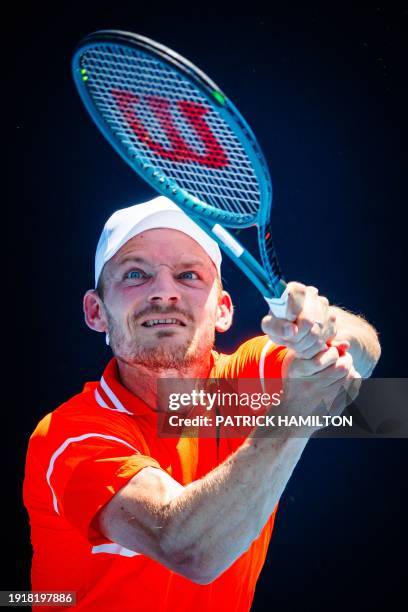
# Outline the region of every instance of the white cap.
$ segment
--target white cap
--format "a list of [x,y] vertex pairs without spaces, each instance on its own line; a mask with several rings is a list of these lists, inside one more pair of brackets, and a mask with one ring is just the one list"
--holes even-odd
[[109,218],[104,227],[98,243],[95,258],[95,288],[105,263],[113,257],[126,242],[143,231],[158,228],[171,228],[183,232],[195,240],[206,252],[214,263],[219,273],[222,259],[221,252],[217,243],[176,205],[166,197],[161,196],[147,202],[128,207],[117,211]]

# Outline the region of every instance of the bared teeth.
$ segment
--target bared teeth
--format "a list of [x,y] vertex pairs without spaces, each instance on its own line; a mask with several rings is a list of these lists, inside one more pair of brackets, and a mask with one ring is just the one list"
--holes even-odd
[[175,324],[182,325],[182,323],[176,319],[172,318],[167,318],[169,319],[158,319],[150,320],[142,324],[147,327],[153,327],[154,325],[161,324]]

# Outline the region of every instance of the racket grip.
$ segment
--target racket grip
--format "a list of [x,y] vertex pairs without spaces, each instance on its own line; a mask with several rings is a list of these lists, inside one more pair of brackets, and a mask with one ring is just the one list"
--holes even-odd
[[271,298],[264,296],[264,298],[268,305],[270,310],[275,317],[280,318],[287,319],[288,299],[288,291],[286,287],[280,297]]

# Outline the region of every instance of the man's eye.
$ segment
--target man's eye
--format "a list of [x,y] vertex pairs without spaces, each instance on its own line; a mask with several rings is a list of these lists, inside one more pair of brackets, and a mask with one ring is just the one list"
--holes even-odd
[[181,278],[185,280],[196,280],[199,278],[197,274],[198,273],[196,273],[192,271],[188,271],[181,273],[179,276],[179,278]]
[[125,278],[127,279],[136,280],[140,280],[146,278],[146,277],[145,273],[140,270],[131,270],[125,274]]

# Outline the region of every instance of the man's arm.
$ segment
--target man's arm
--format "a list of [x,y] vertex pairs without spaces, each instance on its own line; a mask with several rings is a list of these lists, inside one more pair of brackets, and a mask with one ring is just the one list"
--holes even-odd
[[[153,468],[145,468],[117,493],[101,512],[99,522],[101,531],[108,539],[158,561],[170,569],[200,584],[210,583],[243,554],[258,536],[275,507],[307,443],[307,438],[290,437],[290,432],[284,437],[259,438],[256,431],[236,452],[203,478],[184,487],[171,478],[166,472]],[[348,387],[356,377],[350,354],[340,357],[336,348],[330,348],[308,360],[298,359],[290,354],[284,364],[286,380],[296,379],[296,397],[291,397],[289,384],[286,404],[280,407],[304,415],[312,413],[322,400],[330,407],[338,393]],[[315,375],[319,383],[315,387],[318,396],[312,397],[310,382]],[[305,378],[305,389],[299,388],[299,379]]]
[[376,330],[366,321],[361,317],[334,306],[330,306],[330,311],[334,313],[336,317],[337,332],[334,341],[347,341],[350,345],[349,351],[353,358],[354,366],[363,378],[370,377],[381,355],[381,349]]
[[105,536],[112,541],[154,559],[170,569],[199,584],[208,584],[214,580],[248,549],[253,540],[257,538],[276,505],[307,443],[305,438],[282,439],[250,438],[231,456],[203,478],[184,487],[171,478],[167,473],[155,468],[145,468],[115,495],[100,515],[100,527]]

